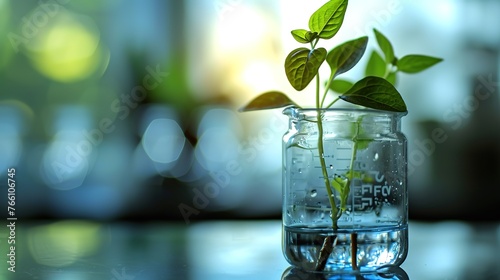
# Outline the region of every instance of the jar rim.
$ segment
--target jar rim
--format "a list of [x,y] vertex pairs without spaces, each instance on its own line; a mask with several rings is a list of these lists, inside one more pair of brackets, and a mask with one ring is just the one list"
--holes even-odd
[[290,106],[285,108],[282,112],[283,114],[288,116],[297,118],[301,115],[306,115],[310,113],[315,113],[319,111],[324,112],[352,113],[369,114],[375,114],[388,115],[393,117],[400,118],[407,115],[408,112],[401,112],[382,110],[367,108],[360,108],[362,107],[354,108],[344,108],[346,107],[338,108],[315,108],[309,107],[303,108],[295,106]]

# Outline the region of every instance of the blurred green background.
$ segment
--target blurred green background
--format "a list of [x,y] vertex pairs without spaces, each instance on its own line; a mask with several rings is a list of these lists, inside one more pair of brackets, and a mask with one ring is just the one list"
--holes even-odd
[[[16,168],[16,210],[19,218],[79,218],[103,220],[126,219],[179,219],[187,222],[209,218],[279,218],[281,211],[281,137],[289,125],[280,110],[240,114],[236,110],[261,92],[273,89],[284,91],[303,104],[313,104],[311,89],[297,94],[286,80],[282,64],[287,53],[298,45],[290,35],[289,30],[306,27],[309,15],[324,1],[260,0],[109,0],[105,1],[61,0],[29,1],[0,0],[0,113],[0,177],[6,184],[7,168]],[[445,62],[417,76],[401,76],[399,88],[408,104],[409,114],[404,120],[403,129],[409,140],[409,158],[410,218],[418,219],[500,220],[498,208],[500,159],[498,77],[500,38],[500,1],[438,0],[434,1],[384,0],[371,1],[351,0],[344,25],[330,46],[364,35],[370,35],[370,47],[374,46],[373,28],[379,29],[390,38],[398,55],[421,53],[444,58]],[[360,65],[343,77],[353,79],[362,75],[367,55]],[[0,205],[6,205],[8,199],[1,199]]]

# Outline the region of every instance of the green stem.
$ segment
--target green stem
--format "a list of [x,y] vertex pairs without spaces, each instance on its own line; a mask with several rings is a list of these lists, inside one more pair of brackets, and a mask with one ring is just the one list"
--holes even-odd
[[315,48],[318,43],[320,38],[318,38],[313,42],[315,43],[311,42],[311,45],[312,49],[316,49]]
[[327,170],[324,154],[323,133],[322,113],[320,105],[320,95],[319,91],[320,85],[320,79],[319,74],[316,77],[316,106],[318,110],[317,113],[318,138],[318,148],[319,156],[323,178],[324,182],[331,208],[332,227],[334,231],[338,228],[337,222],[338,218],[338,211],[336,203],[334,199],[333,193],[331,189],[330,184],[329,176]]
[[[391,65],[388,65],[386,68],[386,70],[384,74],[383,78],[387,80],[389,76],[392,72],[392,68]],[[398,71],[397,69],[395,73],[399,72]]]
[[321,104],[321,108],[323,108],[324,103],[329,90],[329,89],[334,77],[332,76],[331,76],[325,88],[325,90],[323,94],[322,100],[320,106]]
[[332,101],[329,105],[325,107],[326,109],[329,108],[341,98],[339,97],[338,97]]
[[[352,181],[354,174],[354,165],[355,159],[357,155],[358,145],[357,137],[358,138],[360,127],[360,121],[359,119],[356,123],[356,131],[354,136],[352,139],[353,143],[353,147],[351,156],[350,167],[349,173],[347,177],[348,178],[345,191],[348,193],[350,192],[350,185]],[[357,233],[352,233],[351,236],[351,259],[352,269],[356,271],[357,269],[358,271],[357,260]]]

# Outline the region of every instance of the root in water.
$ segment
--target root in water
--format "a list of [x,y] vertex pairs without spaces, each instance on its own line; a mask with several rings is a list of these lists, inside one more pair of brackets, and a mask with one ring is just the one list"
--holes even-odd
[[335,236],[326,236],[324,240],[321,250],[320,250],[315,270],[318,271],[324,271],[325,268],[329,257],[332,252],[335,245],[337,241],[337,237]]
[[[337,241],[337,236],[329,236],[325,237],[321,250],[320,250],[315,270],[318,271],[324,271],[329,257],[331,253],[332,253]],[[359,269],[357,263],[357,233],[351,233],[351,255],[352,271],[358,271]]]
[[352,233],[351,236],[351,258],[352,268],[355,272],[356,271],[358,270],[357,261],[357,233]]

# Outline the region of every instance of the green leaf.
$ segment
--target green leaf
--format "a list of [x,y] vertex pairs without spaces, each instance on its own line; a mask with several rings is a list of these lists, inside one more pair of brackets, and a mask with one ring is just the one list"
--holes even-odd
[[370,143],[374,141],[372,140],[368,140],[364,139],[362,140],[357,140],[357,149],[359,150],[363,150],[367,148],[368,148]]
[[[360,117],[359,117],[355,123],[353,123],[355,134],[354,138],[353,136],[353,140],[355,143],[355,149],[359,150],[363,150],[366,149],[373,140],[371,139],[359,139],[359,136],[365,134],[365,130],[363,128],[362,124],[364,117],[362,116]],[[353,174],[356,175],[355,171]]]
[[366,49],[368,41],[368,37],[364,36],[357,39],[346,42],[338,46],[330,51],[327,56],[326,60],[330,66],[332,73],[332,79],[338,75],[346,72],[353,68],[359,61],[362,57]]
[[[361,171],[358,171],[350,170],[346,173],[346,177],[349,178],[351,178],[351,180],[354,179],[362,179],[364,175],[365,174]],[[358,148],[359,150],[359,147]]]
[[365,76],[371,76],[384,77],[386,70],[387,66],[384,60],[379,54],[377,51],[372,51],[368,62],[365,71]]
[[337,33],[341,26],[343,22],[347,8],[348,0],[330,0],[311,15],[309,22],[309,28],[312,32],[316,32],[320,38],[325,39],[329,39],[333,37]]
[[378,77],[369,76],[359,81],[347,92],[339,97],[343,100],[355,104],[375,109],[382,110],[400,112],[406,112],[407,108],[405,103],[400,94],[394,86],[385,79]]
[[339,176],[335,176],[334,180],[331,181],[331,183],[334,188],[337,192],[342,193],[344,192],[345,188],[347,185],[347,178]]
[[395,58],[395,56],[394,51],[392,45],[386,36],[385,36],[377,30],[375,28],[374,31],[378,44],[385,56],[385,61],[389,64],[393,62]]
[[342,94],[348,91],[353,85],[353,83],[349,81],[340,79],[336,79],[332,81],[329,88],[335,92]]
[[314,33],[304,29],[296,29],[298,30],[293,30],[291,33],[293,37],[297,42],[302,43],[308,43],[312,42],[317,36],[317,33]]
[[427,69],[438,63],[442,61],[442,59],[423,55],[408,55],[401,58],[397,63],[398,70],[407,73],[417,73]]
[[326,57],[327,53],[326,49],[321,48],[310,50],[306,48],[299,48],[292,51],[287,57],[285,61],[285,69],[286,75],[290,83],[296,90],[300,91],[307,87],[307,86],[317,74],[320,67],[324,61]]
[[262,94],[258,96],[251,101],[245,106],[239,109],[240,112],[259,110],[279,108],[291,105],[297,106],[295,102],[294,102],[287,96],[284,93],[276,91],[271,91]]
[[349,180],[348,178],[341,176],[335,176],[335,177],[331,182],[332,187],[339,193],[340,199],[340,209],[345,210],[346,210],[347,200],[350,191]]

